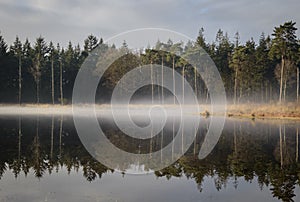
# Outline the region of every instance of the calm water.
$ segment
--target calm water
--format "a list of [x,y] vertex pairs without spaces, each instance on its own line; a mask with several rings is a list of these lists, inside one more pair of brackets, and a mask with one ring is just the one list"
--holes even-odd
[[[72,118],[68,116],[26,116],[1,116],[0,121],[0,201],[20,201],[24,202],[41,201],[77,202],[94,201],[181,201],[300,201],[299,179],[300,175],[300,164],[298,160],[298,138],[297,131],[300,124],[295,121],[273,121],[259,120],[227,119],[223,133],[218,143],[211,154],[203,160],[198,160],[197,155],[203,140],[202,134],[206,131],[205,127],[200,128],[195,141],[186,154],[171,166],[152,174],[142,175],[132,175],[120,173],[106,167],[92,158],[81,143],[76,132]],[[171,140],[169,132],[165,130],[163,140],[160,135],[154,138],[152,146],[132,138],[120,137],[121,133],[113,123],[104,123],[104,130],[111,141],[123,148],[135,152],[144,152],[150,149],[157,150]],[[138,146],[128,147],[128,141]]]

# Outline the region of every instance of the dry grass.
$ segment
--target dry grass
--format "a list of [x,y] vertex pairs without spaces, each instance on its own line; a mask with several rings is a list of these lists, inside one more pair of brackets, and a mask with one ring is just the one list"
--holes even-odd
[[228,116],[237,116],[248,117],[269,118],[285,118],[296,119],[300,119],[300,104],[294,103],[287,103],[282,105],[274,104],[249,104],[229,105],[227,108]]

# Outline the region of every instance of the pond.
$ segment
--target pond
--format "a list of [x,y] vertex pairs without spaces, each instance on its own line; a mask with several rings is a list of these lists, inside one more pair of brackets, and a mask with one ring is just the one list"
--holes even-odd
[[[7,116],[1,115],[0,120],[0,201],[20,201],[24,202],[43,201],[83,202],[88,201],[128,201],[132,202],[149,201],[269,201],[300,201],[300,195],[299,183],[300,173],[298,132],[299,122],[283,120],[258,120],[231,118],[226,119],[224,129],[221,136],[213,150],[206,158],[199,160],[198,153],[203,141],[203,135],[207,129],[206,124],[197,131],[195,140],[184,155],[170,166],[155,172],[141,175],[127,174],[117,169],[109,168],[95,160],[84,147],[79,138],[71,115],[30,115],[24,116],[13,115]],[[169,143],[174,131],[165,130],[163,135],[153,137],[150,145],[145,141],[123,136],[114,123],[104,123],[103,131],[112,142],[125,150],[138,153],[145,153],[149,150],[157,150]]]

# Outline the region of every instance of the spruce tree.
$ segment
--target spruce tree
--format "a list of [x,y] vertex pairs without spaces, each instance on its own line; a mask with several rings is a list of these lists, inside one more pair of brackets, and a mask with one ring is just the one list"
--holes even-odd
[[32,59],[33,65],[31,69],[31,72],[33,76],[36,83],[36,101],[38,105],[40,102],[40,84],[41,80],[42,70],[44,67],[45,63],[45,59],[46,55],[48,52],[48,48],[45,41],[43,37],[39,36],[36,40],[34,48],[34,55]]

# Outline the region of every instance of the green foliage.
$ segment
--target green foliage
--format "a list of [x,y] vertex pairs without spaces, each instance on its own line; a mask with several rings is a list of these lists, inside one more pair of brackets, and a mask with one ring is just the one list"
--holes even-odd
[[295,33],[297,29],[295,26],[296,22],[289,21],[278,27],[275,27],[272,36],[274,36],[274,38],[272,41],[272,46],[270,52],[270,57],[273,58],[281,59],[282,56],[285,59],[292,59],[292,61],[297,54],[298,46],[297,38]]
[[[219,71],[223,80],[228,100],[235,96],[238,102],[272,102],[279,96],[279,82],[282,76],[282,88],[284,93],[293,101],[296,97],[296,67],[300,65],[299,52],[299,42],[295,34],[296,30],[295,22],[289,21],[275,28],[272,37],[262,34],[257,45],[252,39],[241,45],[238,31],[235,35],[235,42],[230,41],[228,34],[219,29],[217,32],[215,42],[207,43],[204,36],[204,29],[200,28],[198,35],[194,43],[190,41],[185,44],[181,42],[173,42],[170,38],[167,42],[157,41],[155,47],[149,47],[138,54],[129,49],[125,40],[119,49],[114,44],[109,47],[103,44],[103,39],[90,34],[84,41],[83,49],[78,45],[74,46],[70,41],[66,48],[61,48],[58,44],[56,48],[51,41],[48,45],[43,37],[38,37],[32,47],[27,38],[23,44],[17,36],[10,49],[0,34],[0,82],[2,87],[0,102],[16,102],[18,95],[18,63],[22,63],[22,102],[35,102],[34,98],[40,89],[41,102],[47,102],[51,101],[52,82],[52,66],[54,70],[54,98],[56,103],[62,90],[66,99],[71,100],[74,81],[81,65],[87,56],[100,45],[104,45],[107,49],[119,51],[127,54],[128,58],[124,58],[114,64],[112,68],[98,90],[99,96],[106,95],[116,83],[118,78],[136,65],[156,64],[169,67],[182,74],[184,69],[185,77],[196,90],[200,101],[208,102],[208,93],[206,85],[200,75],[196,73],[194,67],[178,56],[189,57],[198,45],[204,49],[199,55],[207,54],[211,57]],[[280,69],[284,59],[284,69],[282,75]],[[134,55],[131,65],[128,60]],[[159,95],[159,89],[155,88],[156,94]],[[214,77],[206,80],[212,82]],[[62,88],[60,79],[62,75]],[[145,88],[145,92],[150,90]]]

